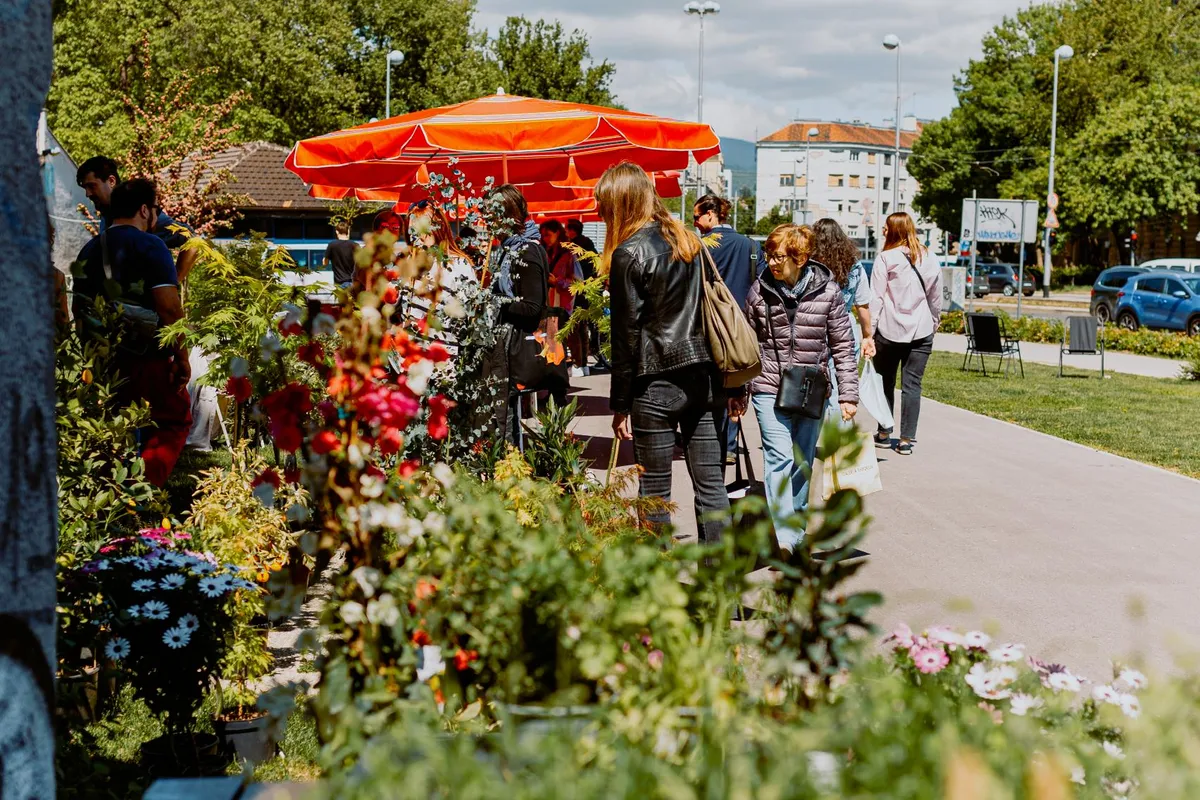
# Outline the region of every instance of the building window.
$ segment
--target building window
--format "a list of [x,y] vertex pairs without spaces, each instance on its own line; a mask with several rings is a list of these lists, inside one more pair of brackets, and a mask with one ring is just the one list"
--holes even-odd
[[802,188],[807,185],[807,175],[796,175],[795,178],[795,185]]
[[832,174],[828,176],[828,187],[833,188],[837,188],[844,187],[845,183],[844,175],[838,174]]
[[890,203],[886,201],[882,203],[882,214],[886,216],[890,211]]
[[860,176],[856,175],[849,176],[849,188],[861,188],[861,183]]
[[891,182],[891,178],[885,176],[882,180],[882,190],[890,190]]
[[851,161],[855,162],[860,161],[861,155],[861,151],[851,151],[849,157]]
[[784,187],[790,187],[794,185],[794,176],[789,174],[785,175],[779,175],[779,186]]
[[876,189],[876,183],[875,176],[867,176],[866,181],[866,188],[871,189]]
[[868,154],[868,164],[873,165],[877,164],[877,154],[873,152]]
[[844,205],[842,202],[838,202],[837,204],[836,202],[836,210],[840,213],[844,211]]
[[900,212],[905,212],[907,209],[907,204],[902,202],[898,204],[898,208]]
[[884,154],[884,166],[892,166],[892,158],[893,158],[892,154]]

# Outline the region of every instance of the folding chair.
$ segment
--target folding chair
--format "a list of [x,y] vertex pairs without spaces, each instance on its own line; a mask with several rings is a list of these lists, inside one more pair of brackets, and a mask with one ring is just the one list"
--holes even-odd
[[1105,353],[1102,335],[1103,326],[1093,316],[1074,316],[1067,319],[1067,325],[1064,329],[1064,336],[1059,355],[1059,377],[1063,377],[1064,355],[1100,355],[1100,377],[1104,378],[1105,360]]
[[984,375],[988,374],[984,357],[988,355],[998,356],[997,375],[1001,366],[1006,366],[1006,375],[1010,373],[1014,357],[1020,366],[1021,377],[1024,377],[1023,364],[1019,341],[1010,336],[999,318],[993,314],[971,313],[966,315],[967,349],[962,367],[964,371],[968,369],[968,364],[974,355],[978,355]]

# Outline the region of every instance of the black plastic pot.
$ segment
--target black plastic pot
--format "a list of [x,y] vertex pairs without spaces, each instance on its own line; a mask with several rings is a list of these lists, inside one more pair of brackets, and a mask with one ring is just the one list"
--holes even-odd
[[224,752],[241,760],[256,764],[269,760],[275,755],[275,745],[269,733],[269,719],[265,715],[251,720],[222,720],[218,718],[214,722],[214,728],[221,741],[221,747]]

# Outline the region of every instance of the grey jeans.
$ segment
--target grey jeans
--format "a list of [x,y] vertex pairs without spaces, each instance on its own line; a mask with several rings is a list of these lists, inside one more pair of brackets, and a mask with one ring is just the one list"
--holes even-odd
[[876,333],[876,354],[873,361],[876,370],[881,377],[887,402],[894,415],[895,409],[894,396],[897,371],[901,371],[902,402],[900,420],[901,438],[908,441],[915,440],[920,411],[922,382],[927,363],[932,353],[933,335],[910,342],[891,342]]
[[[717,427],[715,410],[724,406],[725,393],[711,365],[703,364],[641,379],[636,384],[631,416],[636,464],[642,468],[639,494],[644,497],[658,497],[670,502],[672,486],[672,466],[677,430],[680,437],[695,496],[695,509],[700,543],[716,542],[729,523],[730,507],[724,481],[723,445]],[[665,528],[670,522],[669,511],[648,515],[648,521],[656,527]]]

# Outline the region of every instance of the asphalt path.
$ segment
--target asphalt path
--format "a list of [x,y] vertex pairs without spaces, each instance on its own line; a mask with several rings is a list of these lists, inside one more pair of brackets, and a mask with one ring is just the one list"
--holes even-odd
[[[1200,646],[1200,615],[1196,615],[1200,542],[1195,535],[1200,482],[929,400],[923,403],[919,437],[912,457],[879,450],[884,490],[865,499],[867,511],[874,519],[864,546],[871,556],[856,580],[857,588],[880,590],[887,600],[873,618],[884,629],[905,620],[915,628],[935,624],[984,629],[998,640],[1024,643],[1032,655],[1059,661],[1089,678],[1107,679],[1111,659],[1125,659],[1159,670],[1171,669],[1176,655]],[[606,466],[612,442],[605,375],[573,380],[581,405],[576,433],[592,438],[587,455],[600,467]],[[674,486],[675,518],[680,532],[694,538],[693,494],[683,461],[676,457]],[[761,469],[761,444],[752,414],[745,426],[755,464]],[[620,448],[619,469],[633,464],[632,448],[627,442]]]

